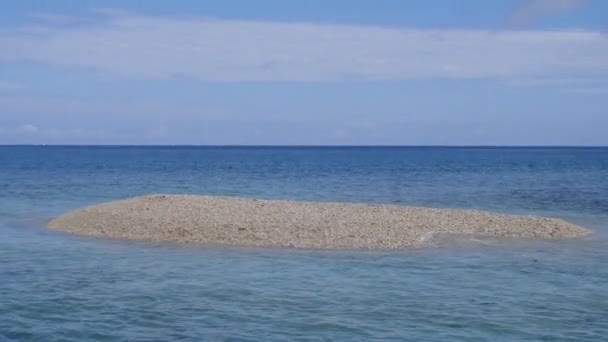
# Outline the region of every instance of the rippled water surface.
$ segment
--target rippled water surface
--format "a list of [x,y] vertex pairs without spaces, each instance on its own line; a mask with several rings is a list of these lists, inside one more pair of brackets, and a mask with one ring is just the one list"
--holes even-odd
[[[57,147],[0,147],[0,341],[203,341],[342,340],[487,341],[602,341],[608,336],[608,172],[608,149],[317,148]],[[65,211],[98,202],[149,193],[244,195],[249,197],[389,203],[430,206],[472,208],[512,213],[537,214],[558,217],[592,228],[596,234],[584,239],[552,242],[490,239],[450,238],[439,243],[445,247],[395,252],[246,249],[127,242],[71,236],[44,229],[44,221]]]

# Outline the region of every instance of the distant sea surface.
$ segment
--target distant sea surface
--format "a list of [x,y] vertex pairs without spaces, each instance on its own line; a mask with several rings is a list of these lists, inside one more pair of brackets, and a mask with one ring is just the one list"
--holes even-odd
[[[84,147],[0,146],[0,341],[503,341],[599,341],[608,339],[608,148],[454,148],[432,147]],[[593,229],[596,234],[584,239],[556,241],[530,241],[455,237],[442,247],[392,252],[252,249],[132,242],[73,236],[44,229],[45,221],[64,212],[95,203],[151,193],[202,194],[277,199],[387,203],[401,205],[462,208],[557,217]]]

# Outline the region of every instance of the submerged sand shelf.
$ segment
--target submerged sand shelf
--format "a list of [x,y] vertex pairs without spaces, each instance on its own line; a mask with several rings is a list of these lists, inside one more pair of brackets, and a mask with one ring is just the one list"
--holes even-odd
[[590,234],[588,230],[558,219],[539,217],[506,215],[477,211],[407,207],[390,205],[262,200],[227,197],[175,195],[151,195],[96,205],[68,213],[49,222],[49,228],[71,233],[101,237],[154,241],[188,242],[221,245],[311,248],[318,249],[394,249],[422,246],[425,239],[434,234],[475,234],[507,237],[552,239],[580,237]]

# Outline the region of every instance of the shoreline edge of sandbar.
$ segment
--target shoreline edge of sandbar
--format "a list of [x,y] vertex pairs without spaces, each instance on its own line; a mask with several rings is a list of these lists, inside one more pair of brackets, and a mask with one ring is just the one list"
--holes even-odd
[[435,234],[456,234],[485,235],[510,238],[559,239],[583,237],[591,234],[590,230],[559,219],[535,216],[508,215],[482,211],[454,209],[441,209],[380,204],[320,202],[305,202],[281,200],[265,200],[245,198],[187,195],[148,195],[94,205],[69,212],[49,221],[48,225],[51,229],[79,235],[145,241],[198,243],[214,245],[251,247],[279,247],[313,249],[361,249],[384,250],[422,247],[426,237]]

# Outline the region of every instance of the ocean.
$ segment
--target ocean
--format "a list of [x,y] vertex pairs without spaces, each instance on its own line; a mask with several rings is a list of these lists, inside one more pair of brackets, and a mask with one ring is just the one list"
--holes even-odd
[[[136,147],[0,146],[0,341],[514,341],[606,341],[608,333],[608,148],[302,147]],[[69,235],[45,229],[45,221],[69,210],[96,203],[150,193],[204,194],[275,199],[380,203],[489,210],[497,212],[558,217],[594,230],[592,237],[572,240],[542,241],[456,237],[440,242],[441,247],[387,252],[234,248],[121,241]]]

